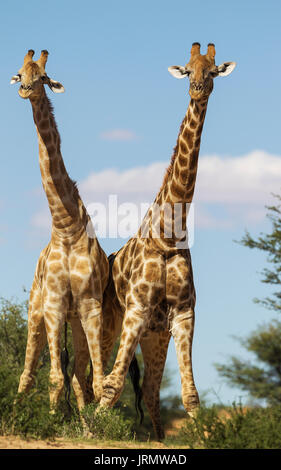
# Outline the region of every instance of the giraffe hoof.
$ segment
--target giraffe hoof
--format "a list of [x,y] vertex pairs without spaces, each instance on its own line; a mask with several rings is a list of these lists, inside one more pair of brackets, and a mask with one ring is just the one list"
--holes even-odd
[[13,402],[13,406],[17,406],[18,404],[22,402],[23,398],[23,394],[22,393],[18,393],[16,397],[14,398]]
[[96,417],[99,417],[106,416],[110,408],[109,406],[103,405],[100,403],[96,409],[94,413],[95,418]]
[[99,387],[95,387],[94,390],[94,399],[96,402],[100,402],[100,401],[102,397],[103,392],[103,388]]
[[165,438],[165,433],[163,429],[159,430],[161,431],[158,431],[156,435],[157,435],[157,441],[162,442]]
[[95,436],[94,435],[89,429],[84,429],[83,432],[83,437],[86,439],[91,439]]

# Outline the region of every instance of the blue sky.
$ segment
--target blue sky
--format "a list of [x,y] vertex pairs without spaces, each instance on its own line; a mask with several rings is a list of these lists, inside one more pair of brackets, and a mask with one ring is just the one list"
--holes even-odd
[[[130,201],[153,200],[177,139],[180,124],[189,103],[187,80],[174,80],[167,71],[167,66],[187,63],[192,42],[200,41],[203,52],[209,41],[216,44],[216,63],[235,60],[238,66],[229,77],[216,79],[214,90],[210,98],[202,139],[198,177],[194,201],[195,213],[195,229],[192,255],[197,297],[196,320],[193,355],[195,381],[200,392],[210,390],[209,399],[213,401],[233,402],[243,395],[239,390],[229,388],[218,376],[213,365],[233,354],[246,357],[245,353],[231,335],[245,336],[260,324],[271,319],[272,314],[252,302],[253,297],[267,295],[271,290],[260,282],[260,272],[265,264],[265,256],[237,245],[234,240],[241,239],[246,228],[254,235],[270,229],[264,205],[271,203],[271,191],[279,192],[281,172],[280,117],[281,98],[280,89],[280,29],[281,5],[277,0],[261,1],[157,1],[58,1],[55,6],[32,0],[25,5],[16,0],[1,5],[2,26],[0,33],[2,48],[0,83],[2,92],[1,158],[0,221],[1,296],[22,299],[26,297],[22,287],[30,288],[37,259],[41,250],[49,240],[50,226],[45,196],[42,190],[38,161],[38,146],[29,103],[18,98],[17,85],[9,86],[10,77],[21,67],[25,52],[31,47],[38,55],[45,47],[50,54],[47,66],[48,75],[64,84],[66,91],[63,95],[50,95],[62,141],[62,152],[69,175],[77,181],[86,204],[100,200],[104,202],[113,189],[120,199]],[[180,392],[180,379],[172,342],[167,363],[173,374],[173,390]],[[121,246],[126,240],[103,238],[100,243],[108,254]],[[130,182],[131,190],[124,189],[125,181]]]

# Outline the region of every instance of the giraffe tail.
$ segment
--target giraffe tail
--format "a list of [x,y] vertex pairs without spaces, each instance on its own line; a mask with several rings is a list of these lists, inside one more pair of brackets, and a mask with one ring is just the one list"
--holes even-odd
[[140,424],[142,424],[144,416],[143,410],[141,405],[142,397],[142,392],[141,388],[139,384],[140,376],[140,371],[137,359],[135,355],[135,353],[129,367],[129,372],[130,376],[133,386],[135,394],[135,406],[138,417],[140,414]]

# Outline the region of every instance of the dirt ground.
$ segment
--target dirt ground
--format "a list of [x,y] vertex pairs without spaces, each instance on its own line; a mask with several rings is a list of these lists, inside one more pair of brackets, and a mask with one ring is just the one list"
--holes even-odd
[[[170,449],[171,446],[167,447],[162,443],[155,441],[142,442],[136,441],[103,441],[77,440],[67,440],[62,438],[58,438],[54,440],[40,440],[30,439],[26,440],[19,437],[10,435],[12,436],[0,436],[0,449],[78,449],[151,449]],[[166,431],[166,435],[171,436],[176,433],[182,424],[183,420],[176,420],[172,423],[172,427]]]
[[169,449],[165,445],[157,442],[142,443],[136,442],[126,442],[118,441],[109,443],[101,441],[97,443],[96,440],[92,445],[90,442],[82,441],[67,440],[59,438],[53,441],[47,440],[46,441],[30,439],[26,440],[16,436],[0,436],[0,449],[71,449],[139,449],[143,448],[156,449]]

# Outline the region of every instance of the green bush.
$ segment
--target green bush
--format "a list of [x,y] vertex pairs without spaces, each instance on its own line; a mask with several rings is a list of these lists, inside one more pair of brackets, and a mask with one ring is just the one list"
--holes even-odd
[[61,435],[67,432],[73,434],[73,429],[81,429],[77,416],[75,399],[73,406],[73,418],[69,419],[63,395],[59,410],[54,416],[49,414],[49,368],[50,364],[48,348],[43,349],[40,357],[33,386],[27,395],[18,396],[17,392],[20,376],[23,371],[27,333],[27,302],[20,303],[0,298],[0,422],[0,434],[16,434],[24,437],[43,438],[49,438]]
[[133,439],[132,421],[127,419],[122,415],[120,410],[115,408],[111,409],[102,409],[97,412],[97,405],[93,403],[86,406],[82,412],[83,417],[87,425],[89,430],[92,434],[94,438],[98,439],[113,440],[129,440]]
[[59,406],[55,414],[50,414],[48,395],[45,390],[34,388],[28,395],[15,395],[15,399],[7,401],[6,407],[2,406],[1,423],[0,434],[4,435],[9,434],[18,435],[24,438],[45,439],[49,439],[57,437],[78,437],[82,435],[82,426],[77,408],[73,407],[70,414],[64,399],[60,400]]
[[221,408],[214,406],[209,408],[205,407],[200,409],[195,419],[188,419],[178,435],[178,441],[192,448],[219,449],[274,449],[281,448],[281,406],[270,407],[266,408],[256,407],[248,409],[243,409],[241,405],[237,406],[234,404],[232,408]]
[[13,434],[23,437],[40,438],[42,439],[54,437],[56,434],[56,423],[55,419],[56,417],[49,414],[48,409],[41,394],[37,392],[29,395],[28,397],[21,397],[23,399],[14,404],[10,419],[6,420],[6,423]]

